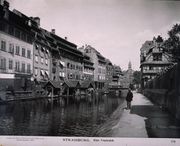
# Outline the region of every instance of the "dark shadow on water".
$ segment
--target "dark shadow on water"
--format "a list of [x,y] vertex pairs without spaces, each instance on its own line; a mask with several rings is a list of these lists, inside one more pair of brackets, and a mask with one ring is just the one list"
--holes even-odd
[[105,122],[116,109],[120,103],[121,99],[117,97],[111,96],[105,96],[96,96],[96,98],[89,99],[85,99],[80,102],[70,102],[67,104],[62,105],[57,102],[52,103],[47,101],[34,101],[16,102],[9,104],[0,106],[0,135],[9,135],[42,136],[87,136],[85,137],[93,136],[93,132],[97,129],[97,127]]
[[149,137],[154,138],[180,138],[180,121],[179,121],[172,116],[171,114],[166,111],[163,111],[159,106],[151,105],[138,105],[136,106],[132,106],[131,113],[132,114],[134,114],[147,118],[145,121],[146,129]]

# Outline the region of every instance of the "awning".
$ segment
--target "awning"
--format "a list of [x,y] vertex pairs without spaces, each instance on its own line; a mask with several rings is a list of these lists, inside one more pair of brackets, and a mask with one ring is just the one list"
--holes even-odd
[[65,67],[65,62],[61,61],[59,61],[60,64],[64,67]]
[[43,47],[40,48],[44,51],[45,51],[45,48]]
[[38,47],[40,46],[36,44],[35,47],[36,45],[36,49],[40,48]]
[[45,73],[49,78],[49,72],[47,71],[45,71]]
[[44,70],[42,70],[40,71],[42,76],[46,75],[44,74]]
[[49,54],[49,50],[47,49],[46,48],[46,53]]

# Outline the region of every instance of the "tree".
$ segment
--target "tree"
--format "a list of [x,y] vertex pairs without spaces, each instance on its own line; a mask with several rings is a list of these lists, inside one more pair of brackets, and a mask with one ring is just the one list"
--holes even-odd
[[172,54],[175,60],[175,61],[179,61],[180,59],[180,24],[175,24],[172,28],[168,33],[169,37],[165,42],[164,45],[166,49],[165,49],[167,52]]
[[159,35],[158,36],[156,39],[156,42],[160,43],[164,41],[162,37]]
[[133,84],[140,84],[141,82],[141,72],[139,71],[135,71],[133,74]]

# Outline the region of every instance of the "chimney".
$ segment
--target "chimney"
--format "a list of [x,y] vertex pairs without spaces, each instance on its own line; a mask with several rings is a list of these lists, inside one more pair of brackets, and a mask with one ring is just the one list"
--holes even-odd
[[33,18],[36,23],[37,23],[38,27],[40,27],[40,18],[39,17],[35,17]]
[[5,0],[1,0],[3,4],[4,8],[5,9],[9,9],[9,2],[8,2]]
[[65,40],[68,40],[67,36],[66,38],[65,36]]
[[55,29],[51,29],[51,33],[54,34],[55,34]]
[[0,5],[3,5],[4,4],[4,0],[0,0]]
[[3,2],[3,9],[5,13],[4,16],[5,19],[9,19],[9,2],[5,1],[7,0],[2,0]]

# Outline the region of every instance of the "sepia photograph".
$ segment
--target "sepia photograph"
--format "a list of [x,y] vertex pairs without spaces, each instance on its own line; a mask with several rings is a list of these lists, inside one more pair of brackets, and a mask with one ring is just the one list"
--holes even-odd
[[180,144],[180,31],[180,0],[27,0],[0,0],[0,146],[27,145],[33,145],[38,146],[45,143],[48,145],[96,145],[116,145],[120,146],[141,145],[171,145],[175,146]]

